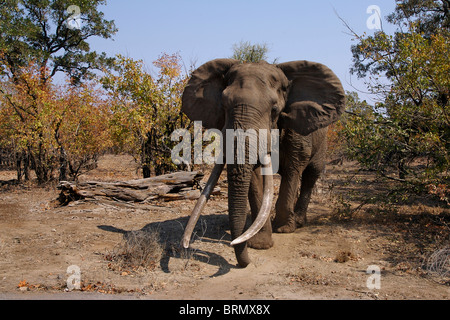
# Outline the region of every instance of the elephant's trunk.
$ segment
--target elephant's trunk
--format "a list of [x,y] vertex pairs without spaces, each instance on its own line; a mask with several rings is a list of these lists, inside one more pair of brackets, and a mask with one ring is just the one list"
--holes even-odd
[[[247,204],[248,195],[253,167],[251,164],[227,164],[228,194],[229,219],[230,225],[230,229],[232,240],[236,239],[243,234],[246,226]],[[239,266],[246,267],[250,262],[247,250],[247,245],[245,241],[234,246],[235,253]]]
[[[264,167],[270,167],[270,174],[264,177],[264,195],[258,215],[251,227],[245,232],[247,213],[247,209],[250,186],[256,163],[251,163],[250,158],[259,155],[262,150],[259,150],[259,143],[254,143],[257,139],[251,140],[251,133],[249,128],[258,128],[261,124],[259,120],[255,117],[251,117],[246,105],[241,108],[234,108],[232,117],[233,121],[230,126],[235,130],[241,129],[250,135],[249,137],[240,143],[237,137],[233,143],[227,143],[227,156],[229,156],[229,149],[233,145],[234,157],[233,161],[227,161],[228,187],[228,200],[230,227],[232,243],[239,266],[246,267],[250,262],[247,250],[247,240],[254,236],[264,225],[269,216],[272,203],[273,194],[272,171],[270,160],[270,156],[266,155],[261,161],[264,172],[269,169]],[[244,151],[244,159],[238,157],[239,151]],[[252,132],[256,133],[256,129]],[[264,137],[259,136],[260,139]]]
[[235,239],[231,242],[231,246],[235,246],[244,242],[245,242],[254,236],[265,224],[270,215],[272,205],[274,188],[273,190],[273,178],[271,160],[270,156],[266,155],[263,162],[263,197],[260,209],[256,218],[253,223],[246,232]]

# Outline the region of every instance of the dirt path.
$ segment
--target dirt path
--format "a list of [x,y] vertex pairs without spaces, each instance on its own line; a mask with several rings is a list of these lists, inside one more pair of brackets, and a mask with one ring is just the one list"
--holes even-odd
[[[229,244],[226,192],[211,199],[197,227],[193,250],[186,252],[179,249],[178,244],[194,201],[181,201],[136,205],[81,202],[64,207],[54,207],[52,203],[59,193],[53,188],[2,187],[0,193],[0,299],[70,299],[74,297],[92,299],[302,299],[450,299],[448,283],[427,273],[424,264],[431,253],[448,243],[448,225],[425,225],[448,218],[448,209],[421,207],[411,207],[409,212],[402,212],[392,221],[371,211],[351,219],[334,219],[328,185],[340,177],[338,173],[329,171],[319,186],[311,204],[308,225],[293,234],[274,234],[275,246],[267,251],[249,250],[253,263],[245,269],[237,269],[233,251]],[[157,230],[164,250],[161,260],[150,270],[120,268],[110,259],[131,234],[141,233],[148,234]],[[95,175],[109,179],[132,178],[137,174],[128,158],[104,157],[97,170],[82,178],[88,179]],[[79,266],[82,291],[67,292],[67,281],[72,274],[66,272],[69,266]],[[372,264],[380,269],[379,288],[368,288],[368,268]]]

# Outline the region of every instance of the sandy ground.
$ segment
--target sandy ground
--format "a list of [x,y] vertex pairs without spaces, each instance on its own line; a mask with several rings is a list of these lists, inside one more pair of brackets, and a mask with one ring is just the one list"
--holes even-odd
[[[371,193],[368,173],[358,173],[352,163],[346,163],[342,166],[329,167],[317,187],[310,206],[307,226],[291,234],[274,234],[275,246],[267,251],[249,250],[253,263],[243,270],[237,267],[230,239],[228,226],[226,182],[222,178],[219,184],[222,188],[221,194],[211,198],[197,227],[191,251],[180,250],[179,245],[185,223],[196,202],[190,200],[137,204],[78,201],[63,207],[54,205],[59,193],[55,187],[18,186],[2,185],[0,192],[0,299],[189,299],[212,300],[261,299],[265,300],[356,299],[421,299],[448,300],[450,296],[449,279],[428,272],[430,255],[449,245],[449,210],[441,206],[412,203],[390,212],[365,206],[350,217],[342,208],[348,203],[357,206],[357,202],[345,202],[339,194],[349,195],[356,190]],[[156,232],[162,249],[161,257],[146,268],[120,265],[116,259],[132,234],[148,235]],[[80,178],[84,180],[125,180],[139,177],[135,163],[128,156],[104,156],[96,169]],[[79,290],[68,291],[68,280],[80,279]],[[14,178],[14,172],[2,171],[0,177],[3,181]],[[381,271],[379,275],[370,273],[370,268]],[[349,176],[353,177],[351,183],[344,183]],[[67,272],[71,270],[79,270],[80,274]],[[276,178],[276,191],[279,182]]]

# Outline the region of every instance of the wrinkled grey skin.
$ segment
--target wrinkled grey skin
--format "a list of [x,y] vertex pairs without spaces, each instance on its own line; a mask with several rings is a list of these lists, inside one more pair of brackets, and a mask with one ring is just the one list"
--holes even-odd
[[[267,249],[273,246],[272,232],[289,233],[306,224],[306,214],[312,190],[325,165],[326,141],[327,126],[337,120],[345,107],[345,94],[340,82],[333,72],[321,64],[305,61],[295,61],[277,65],[272,65],[264,62],[243,64],[235,60],[227,59],[216,59],[205,64],[194,72],[184,92],[182,109],[192,121],[201,121],[206,128],[254,130],[280,128],[280,167],[281,183],[274,213],[257,234],[245,243],[239,244],[234,247],[239,266],[246,267],[250,262],[246,246],[258,249]],[[239,237],[245,230],[248,203],[249,202],[253,221],[260,210],[263,191],[263,183],[260,164],[250,164],[227,163],[229,220],[232,239]]]

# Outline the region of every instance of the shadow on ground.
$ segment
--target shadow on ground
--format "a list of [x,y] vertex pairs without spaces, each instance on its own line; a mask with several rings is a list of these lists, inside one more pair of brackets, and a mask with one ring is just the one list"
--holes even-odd
[[[189,217],[182,218],[150,223],[139,230],[126,230],[108,225],[99,225],[98,228],[105,231],[123,234],[124,241],[129,241],[131,234],[136,235],[136,233],[145,233],[149,234],[157,232],[160,243],[164,249],[163,255],[160,261],[161,270],[166,273],[170,273],[169,263],[171,259],[183,259],[188,263],[193,260],[218,267],[218,271],[210,277],[215,277],[226,274],[235,266],[230,264],[227,260],[220,255],[214,252],[191,248],[186,249],[181,246],[181,241],[183,233]],[[217,243],[228,244],[231,240],[229,233],[227,232],[228,226],[228,219],[227,215],[203,215],[199,220],[192,236],[193,241],[200,240],[205,243]]]

